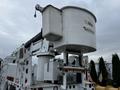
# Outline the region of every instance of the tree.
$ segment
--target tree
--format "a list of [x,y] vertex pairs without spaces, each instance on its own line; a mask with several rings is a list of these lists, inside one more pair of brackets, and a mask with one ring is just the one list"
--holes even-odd
[[96,83],[98,83],[98,79],[95,67],[95,64],[93,60],[91,60],[90,65],[90,73],[92,80]]
[[116,87],[120,86],[120,62],[119,58],[117,54],[113,54],[115,55],[112,55],[112,72],[113,82],[113,86]]
[[98,83],[102,86],[106,86],[107,85],[108,77],[108,73],[106,67],[106,66],[102,57],[100,57],[99,64],[99,69],[98,78],[99,78],[101,74],[102,76],[102,80]]

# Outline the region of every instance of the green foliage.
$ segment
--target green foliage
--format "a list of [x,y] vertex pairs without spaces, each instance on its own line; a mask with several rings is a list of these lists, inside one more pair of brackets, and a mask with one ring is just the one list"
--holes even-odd
[[91,60],[90,65],[90,73],[92,80],[96,83],[98,83],[98,79],[95,67],[95,65],[94,61]]
[[99,68],[98,79],[100,76],[100,74],[102,74],[102,78],[101,82],[98,83],[102,86],[106,86],[107,84],[108,78],[108,74],[104,61],[102,57],[100,57],[99,64]]
[[[100,56],[99,62],[99,66],[98,77],[97,75],[95,67],[95,65],[94,61],[91,61],[90,64],[90,73],[91,77],[95,83],[102,85],[100,86],[112,85],[117,88],[120,87],[120,60],[117,54],[113,54],[112,57],[112,76],[113,80],[108,79],[108,71],[107,71],[105,63],[103,58],[101,57]],[[101,80],[98,79],[101,78]]]
[[117,54],[113,54],[115,55],[112,55],[112,70],[113,84],[114,87],[119,87],[120,85],[120,62],[119,58]]

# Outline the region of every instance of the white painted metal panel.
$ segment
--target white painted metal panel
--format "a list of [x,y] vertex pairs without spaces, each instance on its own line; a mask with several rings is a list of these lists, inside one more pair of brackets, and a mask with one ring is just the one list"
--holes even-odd
[[9,63],[8,65],[7,72],[7,76],[13,77],[15,79],[16,78],[17,68],[17,64]]
[[61,18],[61,14],[60,10],[57,9],[52,6],[50,6],[46,7],[46,8],[43,12],[43,18],[42,16],[43,21],[42,19],[43,29],[43,38],[44,36],[47,40],[54,41],[59,40],[62,36],[62,27]]
[[37,81],[44,81],[44,67],[45,63],[48,63],[49,61],[52,57],[53,56],[49,56],[45,55],[47,56],[42,55],[44,56],[40,56],[38,57],[38,61],[37,74],[37,79],[36,77]]
[[63,28],[63,38],[60,40],[56,42],[55,43],[55,48],[62,51],[66,49],[69,49],[70,51],[74,50],[72,51],[82,51],[83,53],[87,52],[91,52],[96,50],[96,38],[95,23],[95,19],[93,15],[88,11],[80,8],[72,7],[67,7],[62,9],[62,18],[63,24],[62,22]]
[[44,80],[47,81],[45,80],[53,81],[57,80],[58,72],[58,67],[57,69],[58,62],[54,62],[52,61],[50,62],[45,64],[44,69]]

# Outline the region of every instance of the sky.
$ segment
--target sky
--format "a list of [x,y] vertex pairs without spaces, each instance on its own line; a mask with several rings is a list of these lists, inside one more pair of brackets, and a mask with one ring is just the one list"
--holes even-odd
[[23,43],[27,42],[30,39],[38,33],[40,32],[42,24],[41,21],[41,15],[38,11],[37,13],[37,17],[35,18],[34,19],[35,8],[34,8],[36,4],[40,4],[43,7],[49,4],[51,4],[59,8],[60,8],[67,5],[79,6],[78,7],[86,8],[94,13],[97,19],[96,28],[96,37],[97,51],[94,52],[86,55],[90,56],[89,57],[89,59],[97,60],[100,56],[103,56],[105,60],[111,60],[112,54],[116,53],[120,56],[120,12],[120,0],[0,0],[0,57],[3,58],[6,56],[11,54],[12,52],[13,51]]

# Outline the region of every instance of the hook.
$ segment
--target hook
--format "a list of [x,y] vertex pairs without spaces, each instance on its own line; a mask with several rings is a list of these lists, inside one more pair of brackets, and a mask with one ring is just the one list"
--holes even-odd
[[36,13],[36,9],[35,11],[34,18],[38,17],[37,16]]

